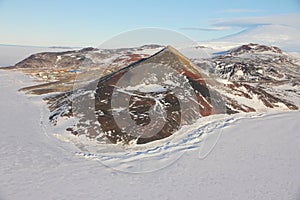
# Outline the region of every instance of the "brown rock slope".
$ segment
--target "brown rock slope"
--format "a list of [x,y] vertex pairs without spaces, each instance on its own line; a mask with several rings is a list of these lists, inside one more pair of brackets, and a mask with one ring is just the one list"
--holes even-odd
[[[98,120],[105,135],[113,143],[122,142],[126,143],[135,139],[137,143],[145,143],[170,136],[184,124],[190,124],[200,117],[210,115],[220,111],[215,108],[212,101],[210,92],[205,81],[198,68],[176,50],[170,46],[148,58],[135,63],[116,72],[100,79],[97,86],[95,98],[95,107]],[[155,119],[151,119],[151,112],[151,107],[161,108],[160,114],[154,115]],[[112,108],[114,103],[116,108]],[[132,125],[131,121],[135,122]]]
[[74,128],[68,128],[75,134],[83,134],[90,138],[101,140],[105,136],[112,143],[124,143],[135,142],[139,144],[161,139],[170,136],[183,125],[191,124],[201,117],[217,113],[222,113],[226,112],[221,96],[214,91],[209,89],[204,75],[200,73],[199,68],[192,63],[185,57],[172,47],[168,46],[157,53],[101,78],[93,82],[86,87],[69,92],[47,98],[52,115],[49,119],[55,123],[58,118],[62,116],[79,116],[79,121]]

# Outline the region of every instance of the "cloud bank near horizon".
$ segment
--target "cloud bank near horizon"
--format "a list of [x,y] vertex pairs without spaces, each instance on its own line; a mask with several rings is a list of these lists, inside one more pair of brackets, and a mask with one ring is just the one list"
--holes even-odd
[[211,25],[208,27],[183,27],[179,29],[183,30],[206,31],[220,31],[231,30],[239,28],[242,29],[247,28],[251,28],[263,25],[280,25],[292,27],[300,29],[300,13],[295,13],[291,14],[287,14],[273,15],[264,16],[246,17],[242,18],[224,19],[215,19],[211,20]]

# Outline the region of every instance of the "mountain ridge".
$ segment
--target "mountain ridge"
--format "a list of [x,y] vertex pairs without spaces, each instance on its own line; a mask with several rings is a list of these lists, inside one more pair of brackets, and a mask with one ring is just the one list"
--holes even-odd
[[299,43],[293,41],[300,41],[300,29],[292,26],[280,25],[271,24],[269,25],[258,25],[254,27],[248,28],[237,33],[209,41],[207,42],[212,44],[216,43],[221,42],[231,43],[237,46],[241,44],[256,43],[262,44],[270,46],[277,46],[285,51],[289,51],[294,52],[292,51],[300,52],[300,47]]
[[[77,118],[78,122],[72,126],[67,127],[67,131],[77,136],[82,135],[88,138],[103,142],[108,140],[113,143],[123,143],[128,144],[134,142],[141,144],[164,138],[169,136],[180,127],[182,118],[184,123],[190,124],[199,117],[221,113],[231,114],[243,112],[265,112],[270,109],[285,110],[297,110],[298,106],[291,99],[300,99],[299,82],[300,74],[296,73],[299,68],[298,61],[293,59],[276,47],[250,43],[228,50],[221,55],[206,59],[191,60],[169,45],[162,49],[156,47],[148,52],[156,52],[151,55],[146,55],[144,48],[105,50],[87,49],[68,55],[67,59],[85,56],[91,60],[77,70],[87,70],[91,67],[105,66],[104,70],[87,72],[83,71],[76,72],[76,81],[63,79],[57,81],[22,89],[28,93],[47,95],[46,99],[51,113],[49,119],[54,125],[59,123],[61,118]],[[121,130],[114,120],[113,114],[117,113],[125,119],[129,117],[138,124],[127,123],[135,128],[136,124],[147,127],[151,122],[151,107],[159,105],[167,110],[169,123],[159,134],[148,137],[142,135],[156,127],[152,124],[151,128],[131,134],[126,134],[126,130]],[[186,114],[180,112],[178,101],[172,92],[174,88],[179,88],[181,98],[186,100],[188,105],[195,105]],[[128,99],[127,105],[134,105],[130,109],[130,114],[122,113],[124,109],[117,109],[110,107],[114,103],[121,106],[124,99]],[[51,66],[44,65],[48,67],[31,67],[35,70],[48,70]],[[159,71],[157,75],[161,81],[155,82],[152,75]],[[205,72],[204,68],[216,75],[214,79]],[[194,92],[196,96],[185,95],[186,90]],[[47,57],[52,61],[62,60],[57,57]],[[119,96],[118,100],[112,100],[113,95]],[[94,64],[98,59],[103,65]],[[192,91],[185,87],[187,85],[192,86]],[[182,76],[176,78],[173,73]],[[85,79],[90,77],[90,83]],[[66,84],[72,87],[62,87]],[[146,85],[140,80],[147,81]],[[19,66],[18,70],[25,70]],[[197,104],[192,103],[196,99]],[[140,130],[137,126],[134,130]],[[83,105],[88,107],[79,108]],[[106,58],[110,60],[104,62]],[[65,72],[69,74],[74,72]],[[163,122],[163,118],[159,121]]]

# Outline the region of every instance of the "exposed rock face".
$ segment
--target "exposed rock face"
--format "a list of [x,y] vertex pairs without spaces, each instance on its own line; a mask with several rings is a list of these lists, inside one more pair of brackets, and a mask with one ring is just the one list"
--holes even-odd
[[291,102],[283,98],[279,98],[272,94],[268,92],[262,87],[253,86],[250,84],[244,82],[240,83],[233,81],[235,82],[227,83],[223,89],[223,96],[226,100],[226,104],[229,108],[227,113],[250,112],[260,111],[264,110],[276,108],[281,109],[292,110],[296,110],[299,108]]
[[[224,55],[218,56],[212,59],[213,72],[219,77],[228,80],[224,88],[222,94],[226,96],[229,107],[238,112],[238,110],[247,111],[245,110],[253,111],[251,110],[258,111],[257,104],[261,104],[267,108],[278,108],[281,106],[291,110],[295,110],[299,108],[292,102],[288,99],[300,98],[299,82],[300,84],[300,68],[298,60],[284,53],[277,47],[269,47],[264,45],[254,44],[248,44],[233,49],[226,52]],[[243,103],[243,109],[237,107]],[[245,109],[245,106],[250,107],[251,109]],[[241,103],[235,101],[239,99]],[[245,102],[250,102],[246,106]],[[256,100],[256,102],[250,100]]]
[[[203,77],[195,65],[173,48],[169,46],[148,58],[139,61],[101,78],[82,89],[53,97],[48,98],[52,112],[51,120],[55,121],[60,116],[66,116],[74,114],[71,109],[66,109],[66,105],[70,108],[75,101],[75,107],[83,106],[75,111],[79,115],[84,116],[74,129],[70,130],[75,134],[84,134],[91,138],[102,138],[103,135],[113,143],[126,143],[135,142],[139,144],[161,139],[170,136],[183,125],[191,124],[201,117],[224,111],[220,105],[221,99],[220,95],[216,95],[216,92],[210,91]],[[82,130],[88,129],[88,133]],[[85,125],[88,120],[89,126]],[[94,105],[95,110],[91,109]]]
[[299,67],[300,67],[295,59],[285,54],[277,47],[270,47],[263,45],[253,44],[249,44],[233,49],[229,51],[223,55],[213,58],[213,63],[215,72],[219,77],[233,81],[259,82],[268,82],[274,84],[279,81],[291,81],[297,79],[297,82],[299,82],[300,72]]
[[[123,142],[127,143],[132,140],[137,140],[137,143],[144,143],[164,138],[170,136],[184,124],[192,124],[199,117],[210,115],[215,111],[213,105],[211,104],[210,93],[204,80],[198,69],[186,58],[173,48],[169,46],[157,54],[133,64],[99,80],[96,91],[95,100],[96,113],[100,113],[97,117],[105,134],[112,143]],[[156,115],[156,119],[150,119],[149,114],[150,107],[160,107],[160,114]],[[117,119],[128,122],[121,127],[116,122],[116,117],[113,115],[119,115]],[[117,109],[122,111],[115,112],[112,106],[112,100],[115,100]],[[158,127],[163,127],[154,133],[151,131]],[[129,121],[133,120],[137,126],[133,126]],[[128,104],[122,103],[123,99],[127,99]],[[124,81],[120,80],[123,76],[127,76]],[[148,87],[146,91],[141,88]],[[186,93],[190,89],[191,94]],[[117,86],[121,82],[120,88]],[[130,120],[125,119],[130,116]],[[151,124],[151,120],[156,121]],[[163,115],[164,111],[166,116]]]

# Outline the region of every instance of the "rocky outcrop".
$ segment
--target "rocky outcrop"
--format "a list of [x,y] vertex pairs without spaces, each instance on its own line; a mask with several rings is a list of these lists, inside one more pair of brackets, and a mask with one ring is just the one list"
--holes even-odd
[[211,60],[213,66],[211,70],[216,76],[227,81],[226,85],[222,89],[222,94],[226,96],[229,107],[238,112],[238,110],[243,110],[238,107],[242,105],[251,108],[250,110],[258,111],[258,107],[262,108],[261,105],[266,109],[271,108],[284,108],[292,110],[297,110],[298,106],[293,103],[290,99],[300,98],[299,92],[300,70],[299,60],[283,52],[277,47],[254,44],[247,44],[230,50],[219,56],[215,57]]
[[300,73],[299,68],[298,61],[294,58],[288,55],[283,53],[278,47],[269,47],[264,45],[252,44],[244,45],[228,51],[224,55],[218,56],[212,59],[214,70],[217,76],[231,81],[258,82],[267,82],[271,84],[275,84],[279,81],[291,81],[295,80],[299,82]]

